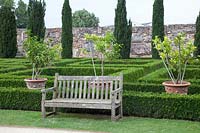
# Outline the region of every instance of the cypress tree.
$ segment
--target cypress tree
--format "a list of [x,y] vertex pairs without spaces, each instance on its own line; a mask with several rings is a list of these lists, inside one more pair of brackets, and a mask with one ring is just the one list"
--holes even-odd
[[71,8],[69,4],[69,0],[65,0],[63,5],[62,14],[62,37],[61,39],[63,51],[62,52],[62,58],[72,58],[73,54],[72,52],[73,44],[73,40],[72,25],[72,13]]
[[122,44],[123,44],[122,48],[120,52],[122,58],[125,59],[130,57],[131,38],[132,36],[132,23],[129,19],[129,24],[127,21],[127,16],[126,5],[126,1],[124,0],[118,0],[117,9],[116,7],[115,14],[115,23],[114,27],[115,27],[114,31],[114,35],[116,39],[117,43]]
[[15,11],[16,17],[17,28],[26,28],[27,26],[28,17],[27,4],[25,3],[21,0],[18,1],[18,6]]
[[17,39],[16,22],[14,12],[13,10],[12,12],[12,7],[6,6],[2,6],[0,9],[0,57],[7,58],[14,58],[16,56],[17,50]]
[[197,48],[197,52],[196,50],[195,55],[196,56],[200,55],[200,13],[199,11],[199,15],[196,20],[196,28],[195,37],[194,44]]
[[[164,34],[165,36],[164,31],[164,9],[163,0],[155,0],[154,2],[153,9],[153,13],[152,28],[152,40],[156,38],[154,37],[157,36],[161,39],[162,42],[164,39]],[[157,50],[154,48],[154,44],[152,42],[152,58],[157,59],[159,59],[159,55]]]
[[36,36],[41,40],[43,40],[45,35],[45,30],[46,30],[45,26],[45,22],[44,17],[45,17],[46,5],[44,0],[43,1],[39,0],[41,1],[35,0],[29,0],[28,11],[28,22],[27,29],[31,31],[31,35]]

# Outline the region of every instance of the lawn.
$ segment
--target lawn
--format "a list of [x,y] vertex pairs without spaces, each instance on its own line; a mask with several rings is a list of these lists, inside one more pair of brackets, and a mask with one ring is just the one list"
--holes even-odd
[[179,120],[155,119],[148,118],[130,117],[125,117],[121,120],[116,122],[112,122],[110,119],[110,116],[99,115],[93,116],[95,115],[81,114],[61,114],[43,119],[41,117],[41,113],[39,112],[24,111],[4,110],[0,110],[0,125],[7,126],[19,126],[38,127],[51,128],[72,129],[76,130],[99,131],[103,132],[122,133],[199,133],[200,129],[200,123],[198,122],[187,121]]

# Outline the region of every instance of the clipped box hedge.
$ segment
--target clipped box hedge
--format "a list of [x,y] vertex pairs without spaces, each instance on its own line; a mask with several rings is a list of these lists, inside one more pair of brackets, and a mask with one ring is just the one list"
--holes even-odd
[[200,95],[185,95],[187,96],[181,95],[173,95],[162,93],[164,94],[149,93],[128,91],[124,93],[123,100],[124,113],[127,115],[131,115],[144,117],[163,118],[176,119],[180,119],[195,120],[200,121]]
[[[195,120],[200,121],[200,95],[190,95],[186,96],[180,95],[158,94],[154,93],[135,92],[131,91],[125,91],[123,97],[123,110],[125,115],[130,115],[146,117],[160,118],[181,119]],[[25,110],[40,111],[41,96],[41,92],[39,91],[23,89],[23,88],[19,89],[15,88],[6,89],[0,88],[0,109],[8,109]],[[50,98],[52,95],[51,93],[46,97]],[[91,110],[87,112],[94,112],[94,110]],[[104,111],[101,112],[104,113]],[[81,109],[80,112],[82,111]]]

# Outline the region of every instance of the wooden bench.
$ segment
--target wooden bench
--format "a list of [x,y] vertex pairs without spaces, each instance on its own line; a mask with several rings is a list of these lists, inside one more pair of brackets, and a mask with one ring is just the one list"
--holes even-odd
[[[77,108],[98,109],[104,109],[111,110],[111,118],[112,120],[116,120],[123,117],[122,105],[122,101],[123,79],[123,75],[117,76],[61,76],[57,73],[55,73],[54,87],[47,89],[45,89],[41,90],[42,94],[42,96],[41,107],[42,115],[45,119],[46,115],[46,107],[51,107],[53,108],[53,112],[49,114],[48,115],[57,113],[56,112],[56,108],[60,107],[67,108]],[[50,91],[53,91],[53,96],[52,100],[46,100],[46,93]]]

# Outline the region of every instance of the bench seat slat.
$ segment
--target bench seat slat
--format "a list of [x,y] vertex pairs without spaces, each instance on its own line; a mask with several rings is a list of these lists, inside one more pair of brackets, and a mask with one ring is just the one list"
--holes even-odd
[[[92,99],[64,99],[60,98],[60,99],[46,100],[45,99],[45,103],[86,103],[84,104],[90,103],[94,103],[99,104],[97,103],[107,104],[111,104],[111,100],[102,100],[98,99],[100,100]],[[118,101],[116,101],[116,104],[120,102]]]

